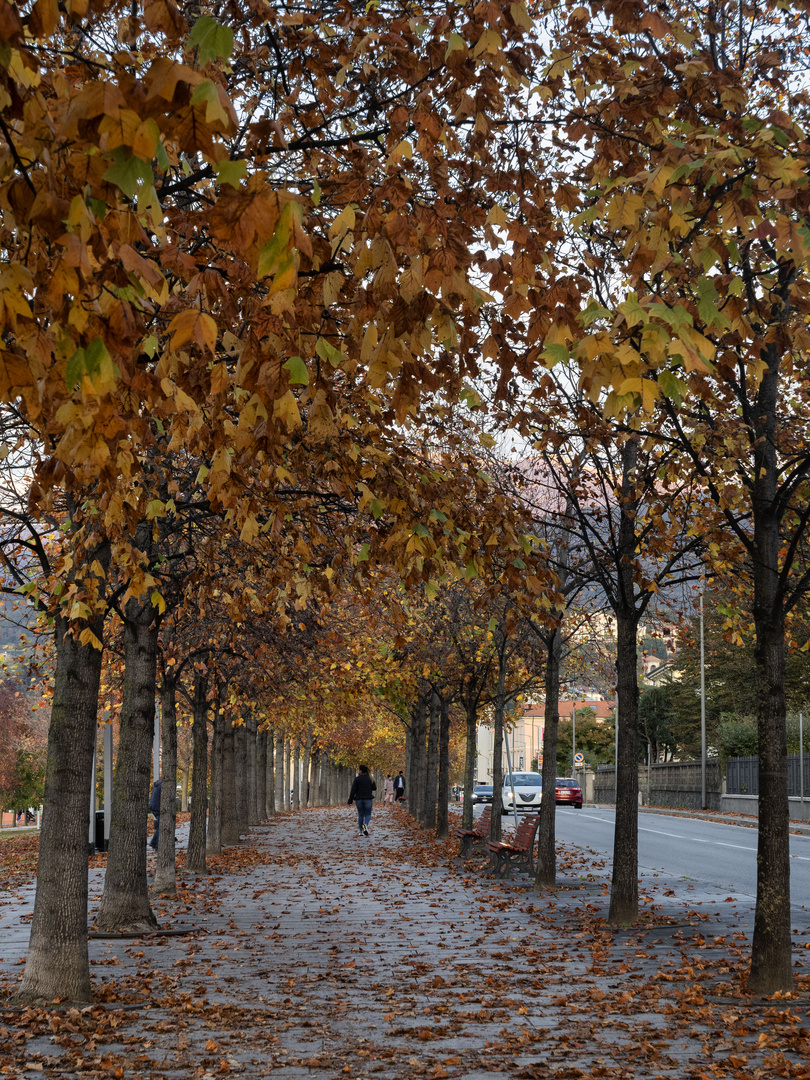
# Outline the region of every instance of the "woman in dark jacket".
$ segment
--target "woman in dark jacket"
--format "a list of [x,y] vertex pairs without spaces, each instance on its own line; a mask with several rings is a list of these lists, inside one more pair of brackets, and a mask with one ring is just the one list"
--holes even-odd
[[376,784],[370,776],[368,766],[360,764],[358,774],[354,779],[347,804],[355,803],[358,815],[359,835],[369,836],[368,825],[370,820],[373,804],[373,794],[376,790]]

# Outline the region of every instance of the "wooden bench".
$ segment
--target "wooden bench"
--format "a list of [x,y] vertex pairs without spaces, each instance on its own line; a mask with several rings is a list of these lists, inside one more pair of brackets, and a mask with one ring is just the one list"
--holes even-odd
[[458,857],[459,860],[468,858],[477,852],[484,853],[484,845],[489,835],[492,809],[491,805],[486,805],[478,822],[473,824],[473,828],[469,830],[459,827],[454,830],[455,835],[462,842]]
[[511,840],[498,842],[487,840],[486,848],[489,853],[490,862],[487,872],[502,879],[509,879],[513,869],[524,871],[530,875],[534,874],[534,860],[533,855],[534,841],[539,821],[539,815],[532,815],[521,820],[515,835]]

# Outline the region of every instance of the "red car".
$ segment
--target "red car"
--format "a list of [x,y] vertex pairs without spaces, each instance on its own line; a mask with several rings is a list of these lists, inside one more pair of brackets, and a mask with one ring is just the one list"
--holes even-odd
[[556,804],[572,804],[578,809],[582,809],[582,794],[581,789],[575,780],[570,778],[556,778],[555,797]]

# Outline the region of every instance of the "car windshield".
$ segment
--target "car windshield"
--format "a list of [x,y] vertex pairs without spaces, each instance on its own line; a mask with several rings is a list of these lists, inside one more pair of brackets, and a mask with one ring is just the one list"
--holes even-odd
[[492,791],[491,785],[477,785],[474,789],[475,791],[488,792]]
[[556,781],[556,786],[562,788],[576,788],[579,786],[575,781],[571,779],[567,779],[563,778]]
[[510,787],[511,785],[525,787],[542,787],[542,775],[535,773],[512,773],[511,782],[508,773],[503,783],[505,787]]

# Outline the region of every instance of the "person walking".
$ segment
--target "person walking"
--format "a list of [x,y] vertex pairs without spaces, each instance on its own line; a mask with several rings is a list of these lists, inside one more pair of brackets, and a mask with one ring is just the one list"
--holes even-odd
[[154,784],[149,804],[149,809],[154,818],[154,830],[153,835],[150,841],[150,846],[157,851],[158,843],[162,781],[159,778]]
[[390,773],[386,777],[384,784],[384,803],[392,806],[394,799],[394,789],[393,780]]
[[369,769],[367,765],[360,765],[358,773],[353,782],[348,801],[348,805],[354,802],[357,810],[359,835],[369,836],[368,826],[373,808],[373,794],[376,789],[376,784],[369,774]]
[[405,781],[403,772],[401,770],[398,775],[394,780],[393,784],[394,788],[395,802],[400,802],[404,799],[405,791]]

